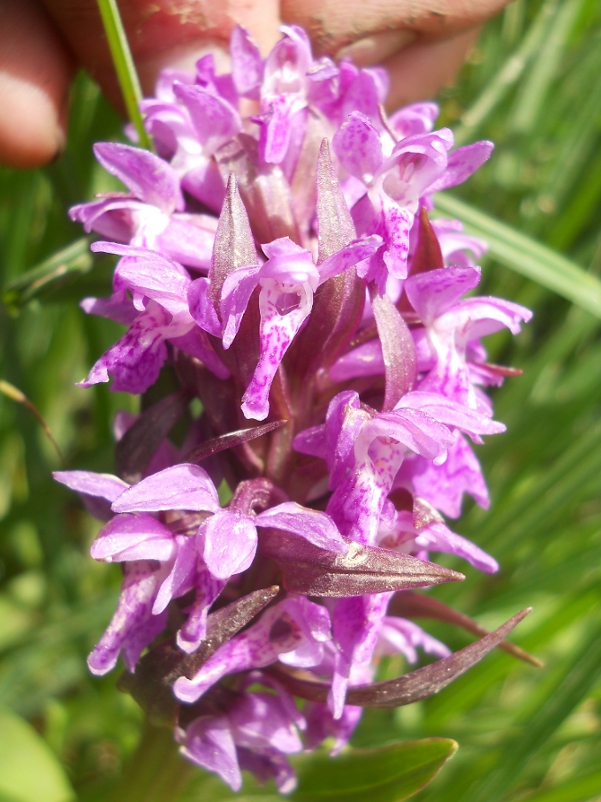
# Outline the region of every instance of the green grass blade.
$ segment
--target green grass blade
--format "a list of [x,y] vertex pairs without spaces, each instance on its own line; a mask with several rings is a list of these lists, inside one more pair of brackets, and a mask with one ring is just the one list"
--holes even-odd
[[499,262],[528,278],[560,295],[601,318],[601,281],[586,272],[578,265],[561,255],[458,199],[447,194],[436,194],[435,205],[437,212],[457,218],[463,222],[467,232],[487,240],[489,244],[489,254]]
[[585,643],[569,664],[544,702],[524,726],[521,733],[513,739],[499,768],[488,776],[475,794],[469,796],[470,802],[495,802],[504,799],[526,766],[586,695],[588,691],[601,674],[601,627],[597,621],[596,630],[588,631]]
[[139,107],[142,96],[141,88],[117,4],[116,0],[98,0],[98,5],[118,79],[123,96],[128,115],[136,129],[141,147],[152,150],[152,144],[144,126]]
[[560,5],[540,49],[519,94],[513,118],[508,125],[510,131],[526,134],[530,133],[538,121],[543,106],[557,74],[563,66],[566,45],[574,25],[574,21],[581,9],[584,0],[568,0]]
[[524,802],[588,802],[588,800],[596,799],[601,792],[601,771],[597,771],[591,774],[573,779],[555,788],[544,790],[531,796],[525,797]]
[[11,310],[15,310],[37,297],[53,292],[78,276],[88,273],[93,267],[93,257],[89,250],[90,237],[82,237],[54,254],[39,265],[28,271],[6,285],[2,294],[3,301]]
[[507,60],[498,72],[494,79],[489,82],[470,108],[462,115],[461,124],[454,131],[457,144],[462,144],[473,137],[475,133],[494,112],[510,90],[520,79],[534,57],[538,52],[546,36],[550,23],[556,12],[559,4],[557,0],[548,0],[542,7],[519,47]]

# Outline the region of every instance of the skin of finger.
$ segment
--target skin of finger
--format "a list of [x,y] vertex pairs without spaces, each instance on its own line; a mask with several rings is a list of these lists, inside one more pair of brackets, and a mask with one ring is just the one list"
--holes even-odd
[[479,31],[478,26],[448,39],[422,42],[418,41],[383,62],[390,75],[390,89],[386,104],[387,110],[391,112],[407,104],[434,98],[441,88],[452,84],[467,55],[476,43]]
[[0,162],[13,167],[30,168],[39,166],[51,160],[61,151],[65,144],[69,85],[73,70],[73,62],[68,50],[51,20],[36,0],[0,0],[0,133]]
[[[195,60],[208,51],[215,52],[219,72],[227,69],[227,51],[230,35],[236,23],[243,25],[251,34],[265,55],[279,37],[278,28],[280,23],[278,0],[151,0],[121,0],[119,6],[144,93],[151,94],[159,71],[167,65],[180,68],[193,68]],[[95,0],[44,0],[46,7],[68,42],[76,58],[100,84],[110,100],[120,106],[120,95],[112,66],[111,58]]]
[[508,4],[509,0],[368,0],[281,0],[282,19],[286,22],[301,25],[308,31],[314,44],[317,55],[337,53],[341,48],[356,40],[389,30],[404,29],[411,30],[423,41],[450,38],[461,32],[470,29],[494,16]]

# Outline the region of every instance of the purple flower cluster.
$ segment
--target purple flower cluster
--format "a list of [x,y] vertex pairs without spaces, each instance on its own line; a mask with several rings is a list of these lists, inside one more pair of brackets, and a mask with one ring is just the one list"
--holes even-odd
[[[419,648],[441,660],[449,679],[469,667],[402,614],[426,599],[412,590],[463,577],[428,561],[429,552],[453,553],[485,573],[498,570],[494,559],[448,527],[441,516],[458,517],[464,492],[488,507],[487,487],[470,443],[503,431],[482,388],[499,384],[513,371],[489,364],[480,338],[503,328],[517,334],[530,311],[508,301],[466,294],[477,287],[485,244],[464,234],[458,221],[428,218],[433,193],[461,183],[489,157],[493,146],[487,141],[456,149],[449,129],[432,130],[438,108],[432,103],[414,104],[388,117],[382,108],[388,87],[385,71],[314,58],[305,31],[291,25],[265,60],[241,27],[231,39],[231,75],[216,75],[211,55],[198,61],[195,75],[166,69],[142,109],[157,154],[130,145],[101,143],[94,148],[100,164],[128,188],[72,208],[72,218],[103,237],[91,249],[118,255],[111,298],[87,298],[82,308],[125,324],[127,331],[94,365],[82,387],[112,380],[112,389],[143,395],[163,370],[177,390],[149,407],[136,419],[122,414],[116,422],[118,477],[71,470],[55,477],[80,494],[92,512],[106,522],[91,547],[93,559],[123,564],[123,590],[114,617],[88,660],[96,675],[113,669],[121,653],[128,671],[124,683],[152,717],[171,722],[184,755],[239,790],[243,768],[263,780],[273,776],[281,793],[294,789],[295,777],[286,756],[330,740],[334,752],[347,743],[364,705],[391,706],[438,691],[434,673],[422,674],[422,696],[400,697],[396,686],[373,682],[378,656],[399,653],[413,664]],[[190,429],[179,449],[166,436],[182,414]],[[202,415],[193,420],[188,408],[191,398],[201,399]]]

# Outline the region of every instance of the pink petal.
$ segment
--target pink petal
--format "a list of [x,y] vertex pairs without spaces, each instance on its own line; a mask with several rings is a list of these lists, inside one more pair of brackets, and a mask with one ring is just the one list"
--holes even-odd
[[165,510],[200,510],[217,512],[220,508],[217,492],[214,485],[205,470],[197,465],[182,463],[148,477],[122,494],[113,505],[114,512],[151,512]]

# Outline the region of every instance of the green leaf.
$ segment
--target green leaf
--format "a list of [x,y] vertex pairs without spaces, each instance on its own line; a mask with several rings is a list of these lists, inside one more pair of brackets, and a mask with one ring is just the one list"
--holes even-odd
[[454,129],[456,144],[463,144],[474,136],[476,131],[497,109],[511,88],[518,82],[545,41],[551,23],[557,12],[559,0],[547,0],[540,9],[534,22],[529,29],[516,51],[511,54],[487,84],[469,109],[465,111],[461,118],[461,125]]
[[508,794],[522,773],[561,724],[575,709],[582,701],[591,687],[596,683],[601,675],[601,624],[597,615],[596,628],[591,627],[595,619],[588,621],[586,642],[565,668],[538,709],[530,713],[521,730],[512,736],[509,747],[504,754],[503,764],[485,777],[475,793],[471,792],[469,798],[470,802],[495,802],[512,798]]
[[27,722],[6,708],[0,708],[0,800],[9,800],[14,802],[67,802],[76,798],[64,771],[53,753],[45,742]]
[[489,245],[489,254],[501,263],[601,318],[601,281],[585,271],[578,265],[561,255],[458,199],[447,194],[437,194],[435,200],[436,212],[455,217],[462,221],[468,233],[486,239]]
[[523,802],[587,802],[593,798],[597,799],[601,791],[601,770],[596,772],[575,778],[554,788],[546,789],[525,798]]
[[144,126],[139,107],[142,96],[141,88],[117,4],[115,0],[98,0],[98,5],[118,79],[129,118],[135,127],[138,135],[140,146],[147,149],[152,149],[152,144]]
[[298,790],[289,797],[294,802],[364,802],[399,802],[410,797],[430,782],[447,760],[453,756],[457,748],[456,742],[449,739],[432,738],[413,742],[403,742],[375,749],[351,749],[332,759],[325,751],[305,756],[295,764],[299,779]]
[[93,268],[93,257],[89,250],[90,237],[82,237],[68,245],[6,285],[3,291],[3,302],[14,311],[35,298],[52,293],[81,275],[88,273]]

